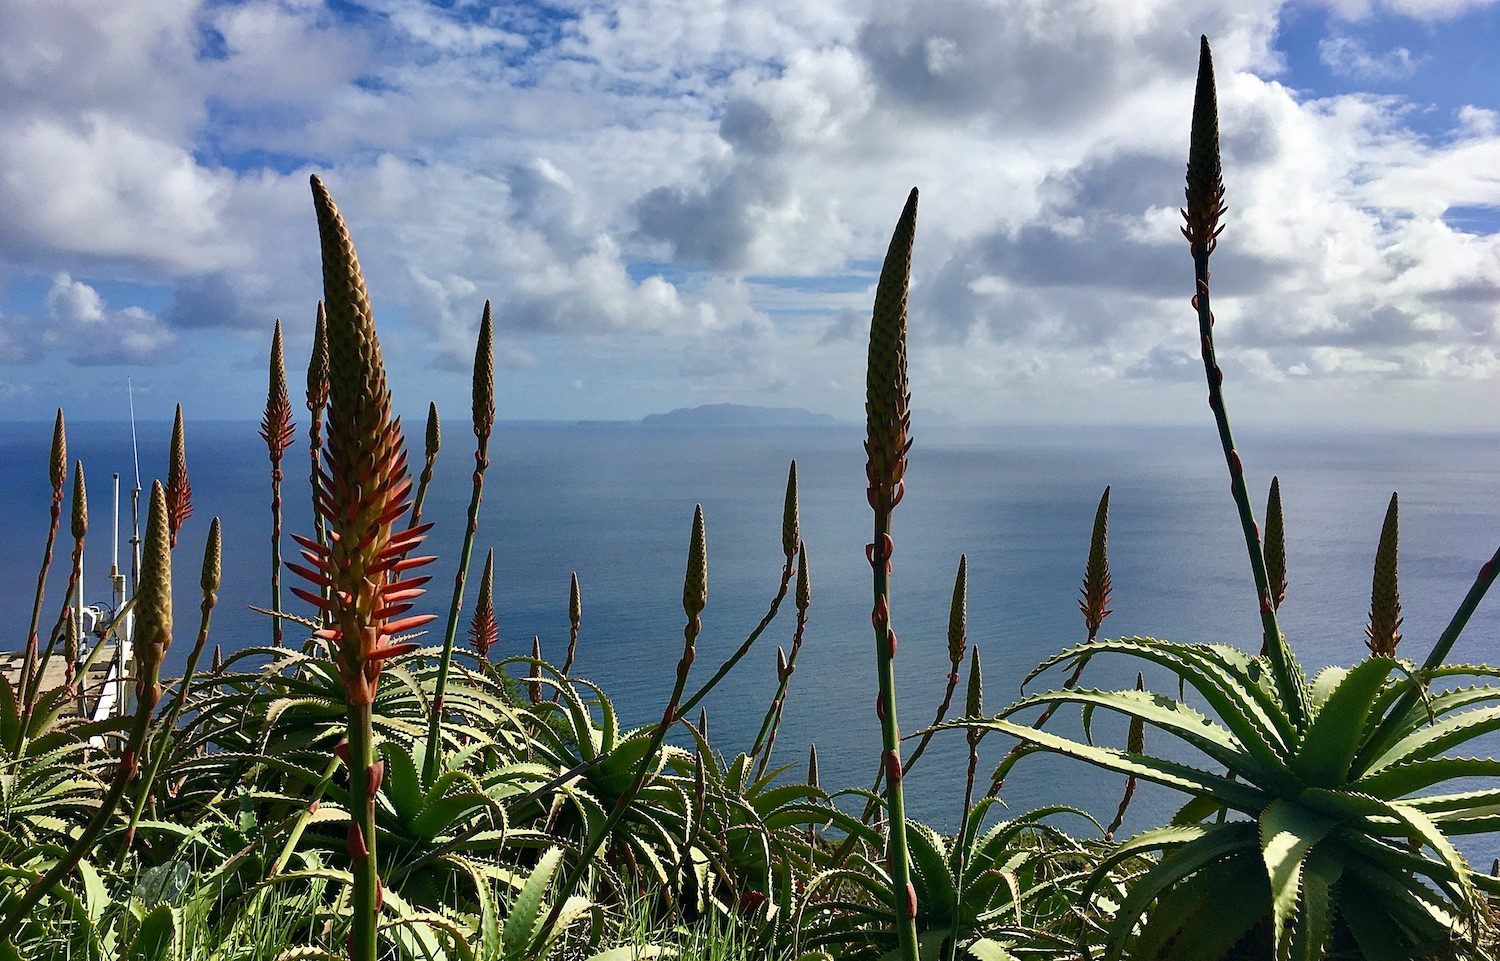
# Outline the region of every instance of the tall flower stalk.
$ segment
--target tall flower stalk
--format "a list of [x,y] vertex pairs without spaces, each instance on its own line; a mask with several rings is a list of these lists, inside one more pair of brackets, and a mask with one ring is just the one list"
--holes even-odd
[[221,578],[222,558],[221,520],[216,516],[211,523],[206,543],[200,577],[201,598],[199,629],[170,708],[160,726],[162,732],[155,740],[154,747],[147,752],[148,766],[139,786],[116,864],[117,871],[123,863],[133,842],[138,823],[165,755],[168,741],[176,731],[176,724],[186,701],[198,662],[206,643]]
[[1223,372],[1217,363],[1210,295],[1209,259],[1224,228],[1220,221],[1225,211],[1216,95],[1212,56],[1206,35],[1200,40],[1200,59],[1195,94],[1186,182],[1183,235],[1189,242],[1194,268],[1196,290],[1192,302],[1198,317],[1201,353],[1208,385],[1209,399],[1231,479],[1231,490],[1238,512],[1251,565],[1262,624],[1263,648],[1293,724],[1300,725],[1308,714],[1307,693],[1277,621],[1276,608],[1259,533],[1246,485],[1242,460],[1236,448],[1228,418],[1223,389]]
[[[272,562],[271,566],[272,612],[281,611],[281,550],[282,516],[281,484],[283,477],[281,462],[294,437],[294,426],[286,378],[281,321],[277,319],[275,325],[269,361],[269,381],[267,398],[260,434],[267,445],[270,463],[272,528],[271,541]],[[280,648],[283,643],[282,618],[273,612],[273,646]]]
[[[493,357],[493,327],[491,305],[486,301],[482,315],[473,369],[472,392],[472,414],[473,430],[476,437],[475,466],[472,476],[472,487],[463,542],[452,595],[442,651],[429,718],[423,772],[424,781],[430,784],[436,779],[441,765],[441,724],[444,696],[449,675],[467,573],[477,526],[485,473],[489,463],[487,452],[495,416]],[[435,457],[436,423],[434,406],[430,447]]]
[[329,401],[329,366],[326,330],[326,315],[324,303],[320,300],[317,305],[313,344],[308,363],[306,379],[306,405],[310,414],[308,427],[310,468],[309,482],[313,498],[313,516],[315,539],[319,545],[327,545],[325,520],[318,506],[318,492],[322,489],[319,481],[324,413]]
[[399,636],[432,620],[432,615],[405,616],[428,578],[407,576],[410,571],[431,561],[431,557],[406,558],[431,525],[400,528],[411,490],[400,420],[392,416],[392,400],[364,279],[346,225],[325,186],[315,175],[311,180],[322,251],[329,368],[328,437],[318,478],[317,507],[329,527],[329,544],[295,536],[308,566],[289,566],[320,589],[318,593],[294,587],[293,592],[326,613],[329,624],[314,635],[329,644],[348,711],[347,740],[337,751],[349,769],[350,821],[346,840],[353,878],[348,949],[351,961],[375,961],[382,891],[376,861],[375,803],[384,773],[384,762],[376,760],[372,710],[383,663],[418,647]]
[[874,537],[866,550],[873,574],[873,623],[879,688],[875,710],[881,725],[887,819],[887,865],[891,877],[900,957],[905,961],[917,961],[918,950],[915,920],[918,906],[909,863],[894,665],[898,639],[891,625],[890,585],[891,559],[894,550],[890,518],[904,491],[903,481],[910,444],[909,386],[907,374],[907,296],[919,191],[913,188],[893,234],[877,286],[870,333],[867,373],[867,496],[874,513]]
[[26,693],[31,689],[33,675],[37,672],[39,656],[39,627],[47,577],[51,565],[56,537],[60,524],[67,468],[66,440],[63,410],[59,408],[56,415],[49,459],[49,478],[51,489],[49,527],[37,582],[20,679],[20,689],[28,716],[32,707]]
[[42,651],[30,679],[32,687],[23,693],[23,699],[26,703],[26,716],[28,721],[37,698],[41,692],[40,686],[50,659],[59,641],[65,641],[71,624],[76,631],[73,619],[78,593],[82,588],[81,581],[83,553],[88,526],[88,514],[85,479],[81,461],[75,461],[70,516],[70,530],[73,540],[73,546],[69,578],[59,616],[52,630],[48,644]]

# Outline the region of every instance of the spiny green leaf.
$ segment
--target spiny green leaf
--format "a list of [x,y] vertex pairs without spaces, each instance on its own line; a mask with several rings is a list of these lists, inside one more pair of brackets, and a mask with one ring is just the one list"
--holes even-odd
[[1271,888],[1276,957],[1287,959],[1291,952],[1291,923],[1298,913],[1304,860],[1315,844],[1324,839],[1338,825],[1335,821],[1283,798],[1277,798],[1270,803],[1260,815],[1260,845]]
[[1035,744],[1046,750],[1068,756],[1120,774],[1131,775],[1189,793],[1213,797],[1221,803],[1238,810],[1257,813],[1267,801],[1263,792],[1253,786],[1184,764],[1148,756],[1135,756],[1123,751],[1082,744],[1043,730],[1038,730],[1000,718],[979,721],[957,720],[938,725],[938,729],[964,727],[997,730]]
[[545,852],[534,867],[523,888],[511,904],[503,927],[501,940],[504,947],[504,958],[517,960],[528,958],[539,933],[544,895],[561,860],[562,850],[553,846]]
[[1374,658],[1364,661],[1342,676],[1314,717],[1292,761],[1292,770],[1313,787],[1334,787],[1348,779],[1351,764],[1360,746],[1371,706],[1396,664],[1390,658]]

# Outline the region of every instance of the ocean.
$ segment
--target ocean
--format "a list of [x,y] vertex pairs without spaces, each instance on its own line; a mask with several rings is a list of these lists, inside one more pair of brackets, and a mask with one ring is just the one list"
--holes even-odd
[[[782,500],[788,463],[797,459],[813,606],[774,755],[801,778],[809,744],[816,743],[824,787],[870,787],[878,755],[869,571],[862,552],[871,535],[858,426],[716,429],[609,424],[503,423],[496,427],[460,636],[465,634],[486,549],[495,549],[495,597],[503,656],[529,653],[534,636],[559,665],[567,645],[570,574],[581,580],[583,620],[575,674],[601,684],[630,726],[659,719],[681,648],[681,585],[695,504],[706,511],[710,597],[692,680],[700,682],[737,647],[766,610],[779,580]],[[968,638],[984,659],[986,708],[993,713],[1017,696],[1023,676],[1044,657],[1085,639],[1077,602],[1096,502],[1107,484],[1112,487],[1109,541],[1114,600],[1101,634],[1260,645],[1256,598],[1223,463],[1213,428],[925,428],[918,419],[903,504],[895,511],[892,620],[898,634],[898,712],[908,734],[929,723],[945,686],[947,616],[959,556],[969,557]],[[1289,587],[1280,622],[1308,671],[1362,658],[1374,552],[1390,493],[1401,493],[1402,654],[1420,661],[1500,540],[1500,436],[1243,430],[1236,436],[1260,518],[1272,474],[1280,475],[1286,516]],[[254,423],[188,423],[187,448],[194,509],[177,552],[176,642],[164,673],[179,674],[198,621],[198,565],[211,516],[224,525],[224,579],[209,641],[229,651],[271,640],[270,620],[247,607],[269,604],[270,466]],[[0,506],[13,546],[0,554],[0,618],[9,648],[22,646],[47,525],[49,423],[12,423],[0,430]],[[120,473],[126,506],[135,475],[128,425],[69,422],[69,457],[85,462],[90,509],[85,600],[107,600],[111,526],[110,474]],[[438,555],[424,609],[444,616],[462,539],[474,442],[465,418],[450,419],[424,519],[438,521],[423,551]],[[753,652],[707,702],[711,740],[724,753],[748,749],[775,688],[775,647],[790,645],[795,619],[790,597]],[[1054,757],[1023,760],[1001,794],[1014,813],[1045,803],[1077,803],[1107,823],[1120,796],[1121,779]],[[960,732],[938,735],[907,781],[909,814],[951,832],[959,817],[967,747]],[[311,532],[305,424],[284,465],[285,531]],[[1454,660],[1493,661],[1500,632],[1500,598],[1482,604],[1454,651]],[[166,473],[170,424],[142,423],[138,431],[142,484]],[[1127,833],[1164,822],[1182,798],[1143,784],[1124,826]],[[1135,665],[1103,657],[1084,676],[1094,686],[1133,684]],[[66,579],[66,512],[43,615],[55,619]],[[1010,745],[995,735],[983,743],[980,784]],[[1099,718],[1093,732],[1104,743],[1123,744],[1123,725]],[[1484,837],[1463,846],[1487,866],[1497,844]],[[420,468],[419,423],[409,427]]]

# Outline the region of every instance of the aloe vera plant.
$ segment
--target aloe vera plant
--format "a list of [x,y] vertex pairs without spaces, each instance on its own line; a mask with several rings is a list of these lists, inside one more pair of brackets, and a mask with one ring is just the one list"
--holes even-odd
[[[1187,235],[1194,259],[1199,330],[1211,401],[1246,539],[1263,627],[1262,656],[1221,644],[1175,643],[1149,638],[1103,640],[1050,657],[1033,674],[1087,655],[1120,655],[1163,667],[1203,705],[1148,691],[1056,690],[1021,700],[993,718],[955,722],[960,727],[1007,732],[1031,746],[1184,792],[1189,798],[1168,826],[1147,831],[1123,843],[1097,869],[1089,888],[1096,889],[1113,866],[1143,853],[1160,852],[1160,859],[1133,882],[1108,929],[1105,955],[1173,959],[1361,957],[1381,961],[1459,953],[1467,957],[1492,957],[1486,897],[1500,891],[1500,881],[1474,871],[1454,847],[1454,838],[1493,830],[1500,791],[1463,781],[1500,775],[1500,760],[1454,756],[1500,725],[1500,688],[1487,683],[1453,687],[1454,681],[1484,681],[1500,673],[1484,665],[1445,665],[1448,652],[1500,566],[1500,551],[1486,565],[1422,666],[1393,657],[1397,623],[1394,500],[1376,563],[1370,658],[1349,669],[1330,667],[1308,681],[1276,624],[1276,606],[1284,588],[1284,561],[1278,556],[1269,573],[1229,429],[1209,310],[1208,259],[1219,236],[1223,199],[1211,54],[1203,39],[1188,174]],[[1126,752],[1073,740],[1013,720],[1028,709],[1059,702],[1115,712],[1196,748],[1210,765],[1146,754],[1137,740]]]

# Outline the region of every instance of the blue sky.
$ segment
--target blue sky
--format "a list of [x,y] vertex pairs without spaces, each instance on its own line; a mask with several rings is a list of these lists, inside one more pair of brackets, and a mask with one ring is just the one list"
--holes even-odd
[[265,360],[274,319],[284,320],[293,390],[301,384],[320,284],[308,174],[324,177],[349,220],[366,269],[399,407],[419,417],[431,398],[447,416],[465,417],[472,341],[486,297],[496,304],[499,415],[519,419],[634,418],[669,408],[724,402],[798,406],[854,420],[861,413],[865,333],[875,269],[908,188],[923,189],[911,303],[911,368],[917,409],[973,422],[1177,422],[1204,418],[1186,249],[1176,229],[1199,33],[1210,35],[1218,70],[1230,215],[1215,266],[1216,309],[1230,401],[1242,421],[1493,430],[1500,402],[1500,13],[1492,0],[720,0],[565,0],[556,4],[394,0],[0,0],[0,419],[48,419],[59,405],[74,419],[123,417],[127,377],[142,417],[257,418],[265,397]]

